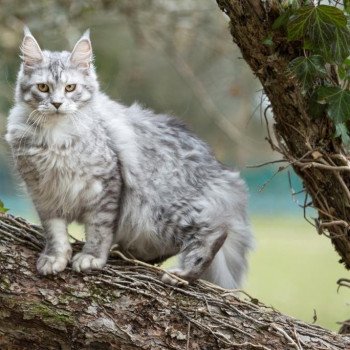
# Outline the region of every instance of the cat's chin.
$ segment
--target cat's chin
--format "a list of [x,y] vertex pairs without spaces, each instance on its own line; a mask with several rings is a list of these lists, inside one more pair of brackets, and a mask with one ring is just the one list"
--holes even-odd
[[53,118],[60,118],[65,117],[69,114],[71,114],[70,112],[64,111],[46,111],[48,112],[44,112],[43,114],[48,117]]

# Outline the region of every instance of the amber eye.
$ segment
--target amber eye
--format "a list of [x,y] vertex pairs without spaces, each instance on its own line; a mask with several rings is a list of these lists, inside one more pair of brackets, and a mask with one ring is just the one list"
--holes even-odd
[[49,90],[49,86],[46,84],[40,83],[42,84],[37,84],[37,86],[39,90],[39,91],[44,92],[48,92]]
[[65,91],[67,92],[71,92],[75,90],[76,86],[76,84],[68,84],[67,86],[66,84]]

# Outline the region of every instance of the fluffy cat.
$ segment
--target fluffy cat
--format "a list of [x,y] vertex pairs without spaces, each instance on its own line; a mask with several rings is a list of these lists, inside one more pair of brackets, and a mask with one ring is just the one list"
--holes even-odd
[[[55,274],[64,270],[71,259],[72,251],[67,234],[67,224],[76,221],[85,225],[86,239],[82,252],[76,254],[71,261],[73,270],[80,272],[104,268],[112,243],[117,243],[121,249],[144,261],[155,262],[180,253],[180,266],[171,271],[189,282],[201,277],[227,288],[238,288],[246,267],[246,256],[252,241],[246,210],[247,194],[246,187],[238,172],[228,169],[216,160],[208,146],[174,118],[166,115],[158,115],[135,104],[127,107],[111,100],[100,90],[92,60],[92,45],[87,31],[76,44],[72,52],[60,52],[42,51],[27,27],[21,47],[22,62],[17,81],[14,106],[10,111],[6,138],[11,147],[16,166],[28,189],[46,233],[46,246],[36,263],[40,275]],[[177,280],[164,273],[163,280],[174,285]]]

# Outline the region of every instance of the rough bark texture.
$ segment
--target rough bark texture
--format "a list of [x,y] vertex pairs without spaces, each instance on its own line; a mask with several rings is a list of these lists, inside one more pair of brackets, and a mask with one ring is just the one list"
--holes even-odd
[[[263,305],[259,301],[240,292],[234,293],[200,281],[194,285],[180,288],[166,285],[160,281],[161,273],[157,268],[115,258],[116,253],[112,255],[109,265],[101,272],[87,275],[76,274],[69,269],[57,276],[45,277],[38,276],[35,269],[35,262],[44,240],[41,229],[26,222],[22,219],[0,214],[0,350],[32,349],[161,349],[275,349],[350,349],[350,337],[338,335],[314,325],[309,325],[291,318]],[[74,248],[81,248],[81,243],[76,241]]]
[[349,189],[350,179],[350,170],[348,156],[337,141],[333,140],[334,127],[326,116],[316,119],[312,118],[308,110],[308,100],[303,96],[299,83],[287,72],[287,65],[293,58],[302,55],[301,42],[287,42],[284,31],[275,32],[273,38],[274,46],[267,46],[262,43],[272,32],[272,24],[281,12],[280,1],[272,0],[267,1],[255,0],[244,1],[238,0],[217,0],[219,7],[230,19],[230,28],[233,39],[240,49],[244,58],[261,82],[271,104],[275,121],[274,132],[276,139],[274,145],[269,137],[273,148],[281,153],[302,179],[307,192],[311,196],[313,205],[318,210],[319,218],[316,223],[317,231],[329,235],[334,246],[346,268],[350,269],[350,241],[349,237],[350,209],[350,193]]

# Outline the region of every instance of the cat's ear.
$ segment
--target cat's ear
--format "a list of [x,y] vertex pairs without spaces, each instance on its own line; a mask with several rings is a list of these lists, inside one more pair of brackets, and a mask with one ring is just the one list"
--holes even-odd
[[28,28],[29,27],[24,27],[24,37],[20,48],[21,52],[21,57],[26,67],[32,67],[42,62],[44,58],[44,57],[39,45],[36,40],[33,36]]
[[89,68],[92,61],[93,60],[92,47],[90,39],[90,30],[88,29],[77,42],[71,54],[70,59],[71,63],[78,66],[78,67],[85,68]]

